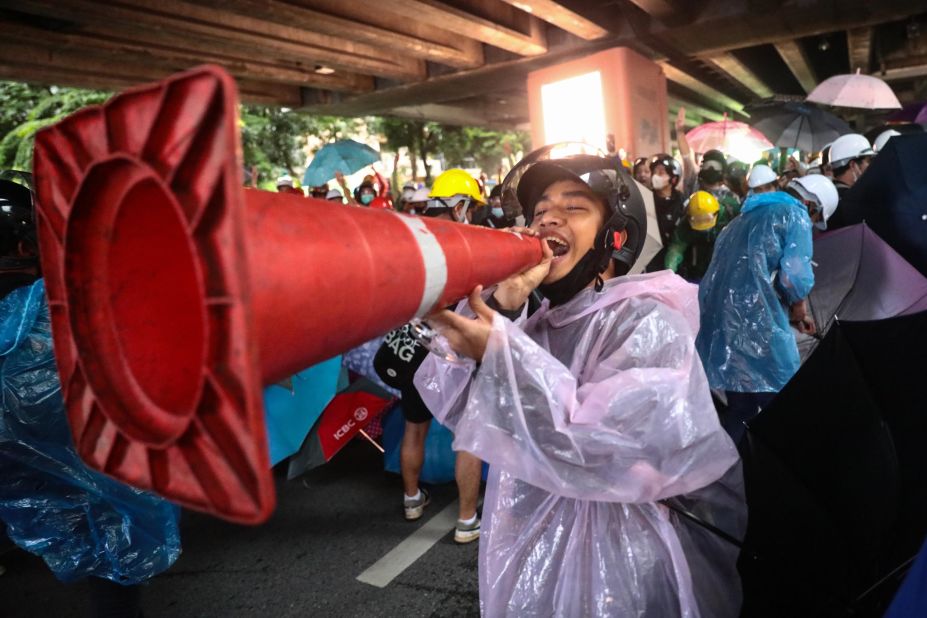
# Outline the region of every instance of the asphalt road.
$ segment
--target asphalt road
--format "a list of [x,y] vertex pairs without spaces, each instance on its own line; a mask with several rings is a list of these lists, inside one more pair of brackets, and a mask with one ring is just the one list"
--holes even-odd
[[[292,616],[383,617],[478,616],[477,567],[477,542],[463,547],[454,544],[450,530],[436,544],[383,589],[360,582],[355,578],[457,498],[454,484],[432,487],[432,503],[420,522],[404,522],[401,507],[401,483],[397,476],[383,472],[380,455],[368,444],[355,440],[331,463],[295,481],[278,480],[278,508],[268,523],[257,527],[236,526],[198,513],[184,512],[181,524],[183,553],[172,568],[151,581],[142,592],[145,618],[171,617],[260,616],[264,618]],[[0,577],[0,616],[11,618],[46,616],[62,617],[91,615],[87,584],[62,584],[55,579],[39,559],[17,550],[0,557],[6,573]]]

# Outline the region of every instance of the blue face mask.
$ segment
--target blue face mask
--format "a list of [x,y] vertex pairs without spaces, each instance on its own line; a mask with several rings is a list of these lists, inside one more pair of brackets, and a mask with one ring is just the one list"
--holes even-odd
[[360,195],[360,202],[365,205],[369,205],[373,200],[374,199],[374,195],[367,193]]
[[499,207],[492,207],[491,212],[492,216],[496,218],[502,218],[504,214],[503,208]]

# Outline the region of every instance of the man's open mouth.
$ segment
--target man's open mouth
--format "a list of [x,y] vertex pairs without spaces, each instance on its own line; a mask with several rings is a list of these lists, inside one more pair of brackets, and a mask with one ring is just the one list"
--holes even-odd
[[565,255],[569,250],[569,244],[564,240],[555,236],[548,236],[543,240],[545,240],[553,253],[554,257],[559,257]]

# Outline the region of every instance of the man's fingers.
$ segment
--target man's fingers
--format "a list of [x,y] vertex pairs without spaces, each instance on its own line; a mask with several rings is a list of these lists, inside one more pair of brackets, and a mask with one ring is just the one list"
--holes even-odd
[[492,322],[494,312],[484,301],[481,295],[483,290],[482,286],[477,286],[471,293],[468,301],[471,307],[478,317],[489,322]]
[[541,242],[542,252],[543,258],[542,263],[551,261],[554,257],[552,250],[549,243],[545,240],[542,239]]
[[425,319],[430,324],[437,330],[441,331],[444,329],[459,329],[466,326],[468,320],[450,310],[441,310],[428,315]]

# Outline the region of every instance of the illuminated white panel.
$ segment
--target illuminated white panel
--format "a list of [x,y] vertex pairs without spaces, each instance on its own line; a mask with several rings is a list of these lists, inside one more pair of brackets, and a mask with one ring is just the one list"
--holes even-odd
[[543,120],[545,143],[549,144],[564,141],[577,141],[589,143],[604,151],[606,144],[606,127],[601,75],[599,70],[559,81],[545,84],[541,88],[542,114]]

